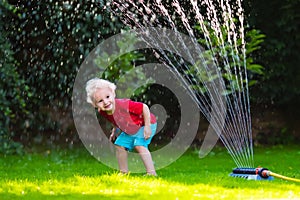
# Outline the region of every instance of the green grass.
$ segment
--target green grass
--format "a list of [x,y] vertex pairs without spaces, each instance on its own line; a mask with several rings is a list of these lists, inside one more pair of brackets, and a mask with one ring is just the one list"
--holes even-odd
[[[237,199],[300,199],[300,184],[278,179],[271,181],[252,181],[239,178],[233,178],[228,176],[232,169],[235,165],[225,149],[217,148],[205,158],[199,159],[196,151],[190,150],[184,154],[181,158],[167,167],[158,171],[158,177],[146,177],[141,174],[122,175],[100,163],[89,154],[83,147],[70,150],[64,149],[27,154],[23,156],[0,156],[0,200],[13,199],[36,199],[40,200],[53,199],[154,199],[228,199],[232,200]],[[284,146],[276,146],[278,147],[260,148],[255,148],[255,164],[268,168],[276,173],[291,177],[300,178],[300,148],[296,146],[292,147]]]

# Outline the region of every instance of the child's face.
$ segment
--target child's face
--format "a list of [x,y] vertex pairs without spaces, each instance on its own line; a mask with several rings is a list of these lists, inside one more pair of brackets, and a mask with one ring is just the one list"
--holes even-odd
[[112,114],[114,112],[115,106],[115,94],[113,90],[109,88],[100,88],[102,89],[97,89],[95,93],[94,94],[94,98],[96,107],[101,110],[107,112],[108,114]]

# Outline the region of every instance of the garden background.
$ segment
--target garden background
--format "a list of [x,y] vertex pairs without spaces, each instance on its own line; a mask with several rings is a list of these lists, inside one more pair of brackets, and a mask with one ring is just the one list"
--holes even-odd
[[[27,2],[12,0],[5,0],[0,3],[1,26],[0,49],[1,56],[0,105],[1,112],[0,131],[0,153],[13,153],[23,151],[21,146],[30,148],[34,144],[54,145],[63,143],[69,145],[80,143],[72,119],[71,105],[72,89],[76,75],[81,64],[87,55],[102,41],[126,28],[114,14],[104,9],[105,1],[85,1],[79,0],[70,2],[66,1],[31,1]],[[250,88],[251,111],[254,140],[256,145],[268,145],[297,143],[300,139],[300,111],[299,107],[300,103],[299,34],[299,15],[297,11],[300,1],[266,1],[262,3],[252,0],[244,2],[245,16],[248,29],[255,29],[266,37],[258,43],[260,48],[251,54],[254,62],[262,66],[262,72],[251,78],[258,82]],[[207,125],[201,123],[196,141],[201,139],[201,135]],[[166,93],[164,99],[170,99]]]

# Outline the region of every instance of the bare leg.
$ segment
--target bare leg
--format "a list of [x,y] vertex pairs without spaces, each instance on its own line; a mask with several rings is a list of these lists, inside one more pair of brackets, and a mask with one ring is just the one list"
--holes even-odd
[[124,173],[128,173],[128,160],[127,162],[128,152],[123,148],[125,147],[117,146],[116,144],[116,155],[118,162],[120,172]]
[[146,147],[142,146],[135,146],[136,151],[138,152],[141,157],[142,160],[144,164],[148,175],[152,175],[156,176],[157,175],[155,170],[153,162],[152,157],[149,150]]

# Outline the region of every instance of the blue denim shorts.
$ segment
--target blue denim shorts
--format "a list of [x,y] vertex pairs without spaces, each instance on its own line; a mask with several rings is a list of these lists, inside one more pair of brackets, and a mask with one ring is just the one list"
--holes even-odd
[[155,124],[151,124],[150,126],[152,133],[149,139],[146,140],[144,137],[144,126],[139,129],[136,134],[130,135],[124,132],[121,132],[114,143],[116,145],[123,147],[127,150],[129,151],[133,151],[134,147],[137,146],[143,146],[147,148],[156,132],[157,124],[156,122]]

